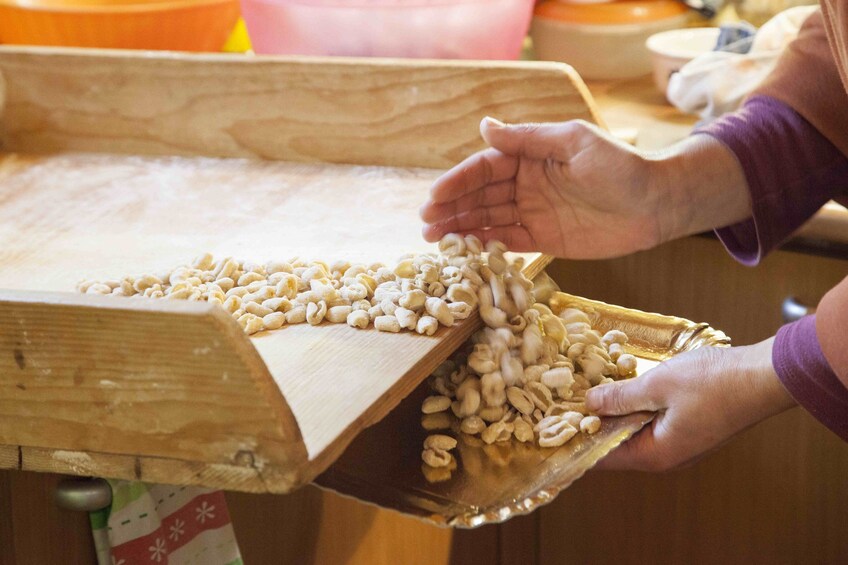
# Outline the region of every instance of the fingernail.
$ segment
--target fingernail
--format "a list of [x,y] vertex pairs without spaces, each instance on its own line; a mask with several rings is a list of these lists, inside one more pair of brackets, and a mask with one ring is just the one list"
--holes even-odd
[[497,119],[490,116],[486,116],[483,120],[488,126],[498,128],[506,127],[505,123]]
[[597,390],[590,389],[586,394],[585,403],[588,410],[593,411],[598,411],[601,407],[601,392]]

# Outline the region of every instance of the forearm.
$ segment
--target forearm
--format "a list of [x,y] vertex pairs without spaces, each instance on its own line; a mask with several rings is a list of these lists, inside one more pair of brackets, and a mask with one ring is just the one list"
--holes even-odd
[[747,101],[743,108],[720,119],[666,150],[645,156],[653,163],[652,181],[658,214],[661,218],[661,242],[714,229],[731,254],[742,263],[753,265],[790,235],[841,189],[848,174],[848,158],[806,120],[786,104],[766,96],[759,96]]
[[690,137],[665,150],[651,154],[647,157],[655,162],[655,174],[653,180],[658,188],[656,192],[660,201],[658,205],[662,219],[662,240],[667,241],[703,232],[742,221],[751,216],[751,201],[743,168],[732,151],[717,139],[703,135]]

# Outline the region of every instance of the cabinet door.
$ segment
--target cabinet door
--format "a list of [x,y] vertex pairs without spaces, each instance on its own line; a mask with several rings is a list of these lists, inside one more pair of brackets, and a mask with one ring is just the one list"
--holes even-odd
[[[848,555],[844,518],[848,502],[848,446],[798,407],[752,428],[689,468],[660,475],[633,473],[591,472],[566,491],[551,505],[540,510],[542,565],[573,563],[842,563]],[[564,291],[629,307],[683,316],[724,330],[738,346],[771,337],[781,324],[780,306],[783,298],[793,295],[813,306],[826,291],[848,275],[848,261],[778,251],[753,270],[736,264],[714,239],[692,238],[629,257],[607,261],[558,261],[548,270]]]
[[59,475],[6,470],[0,472],[0,565],[40,565],[51,564],[74,565],[90,565],[97,562],[87,513],[67,511],[58,507],[52,499],[56,484],[62,479]]
[[597,261],[554,261],[547,271],[565,292],[632,308],[684,317],[697,322],[706,322],[728,334],[735,345],[751,344],[772,336],[781,325],[781,304],[786,297],[795,296],[806,305],[815,306],[824,294],[848,275],[848,260],[822,257],[793,252],[779,251],[772,254],[754,269],[735,263],[715,238],[695,237],[667,244],[653,250],[613,260]]
[[430,525],[419,520],[383,510],[309,486],[289,495],[257,495],[227,492],[228,505],[244,560],[248,564],[289,565],[384,565],[497,564],[498,550],[497,527],[486,527],[472,531],[455,531]]

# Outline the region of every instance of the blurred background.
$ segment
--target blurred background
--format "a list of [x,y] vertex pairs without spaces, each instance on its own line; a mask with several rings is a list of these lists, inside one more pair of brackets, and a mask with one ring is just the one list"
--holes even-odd
[[[644,40],[657,31],[714,24],[723,20],[744,19],[759,25],[777,12],[806,0],[737,0],[721,5],[722,0],[548,0],[540,2],[525,0],[0,0],[0,43],[13,44],[242,53],[435,58],[494,59],[538,58],[568,62],[588,78],[626,78],[650,72],[650,58]],[[536,46],[535,55],[526,39],[529,33]]]

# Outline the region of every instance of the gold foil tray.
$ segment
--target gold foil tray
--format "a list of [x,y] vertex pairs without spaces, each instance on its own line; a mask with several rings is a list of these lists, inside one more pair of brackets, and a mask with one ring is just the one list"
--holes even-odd
[[[458,462],[455,470],[422,468],[420,455],[424,438],[430,433],[422,428],[420,406],[422,399],[431,393],[425,381],[382,421],[361,433],[334,464],[316,480],[317,485],[357,499],[418,517],[440,525],[467,528],[505,521],[514,516],[528,513],[549,502],[610,452],[651,420],[653,413],[640,413],[618,418],[605,418],[600,431],[590,436],[581,434],[560,448],[542,448],[513,441],[505,444],[485,445],[479,438],[452,431],[459,444],[454,453]],[[603,332],[616,327],[629,335],[628,351],[639,358],[638,373],[642,374],[661,361],[685,351],[705,346],[729,346],[730,340],[725,334],[702,323],[695,323],[685,319],[633,310],[557,292],[549,300],[555,313],[567,307],[576,307],[588,313],[595,327]]]

